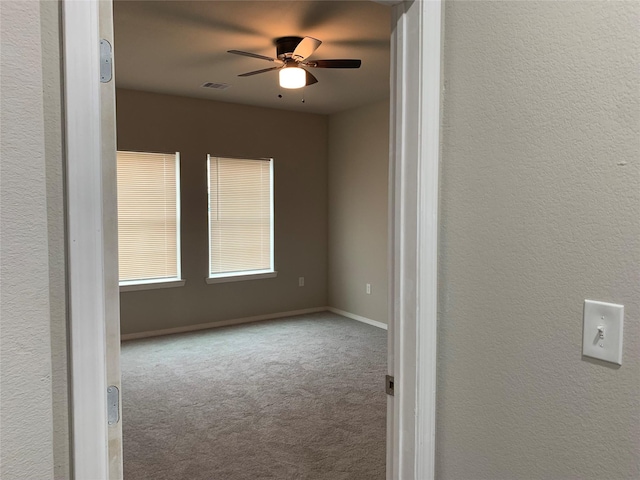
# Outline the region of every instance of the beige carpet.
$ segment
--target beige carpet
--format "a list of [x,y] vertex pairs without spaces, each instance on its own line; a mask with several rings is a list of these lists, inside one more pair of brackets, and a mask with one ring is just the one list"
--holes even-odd
[[122,348],[124,462],[125,480],[202,479],[244,480],[265,479],[368,479],[385,479],[386,396],[384,392],[384,378],[386,371],[386,331],[326,312],[185,334],[124,342]]

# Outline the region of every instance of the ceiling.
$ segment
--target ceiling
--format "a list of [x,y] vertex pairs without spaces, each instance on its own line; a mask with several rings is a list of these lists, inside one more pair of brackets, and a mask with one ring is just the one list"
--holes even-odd
[[[374,2],[341,0],[329,1],[143,1],[115,0],[114,9],[116,83],[118,87],[266,107],[325,114],[331,114],[387,98],[389,94],[390,8]],[[324,42],[309,59],[361,58],[361,69],[310,69],[319,82],[299,90],[286,90],[279,87],[277,70],[245,78],[236,75],[270,67],[274,64],[263,60],[226,53],[232,49],[246,51],[272,57],[277,56],[273,40],[283,36],[311,36]],[[230,88],[223,90],[208,89],[200,86],[207,82],[230,84]]]

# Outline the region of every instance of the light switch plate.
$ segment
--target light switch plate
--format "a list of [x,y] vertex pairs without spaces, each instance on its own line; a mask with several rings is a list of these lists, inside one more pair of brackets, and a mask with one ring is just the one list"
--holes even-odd
[[583,318],[583,355],[595,358],[620,365],[622,361],[623,327],[624,306],[622,305],[589,300],[585,300]]

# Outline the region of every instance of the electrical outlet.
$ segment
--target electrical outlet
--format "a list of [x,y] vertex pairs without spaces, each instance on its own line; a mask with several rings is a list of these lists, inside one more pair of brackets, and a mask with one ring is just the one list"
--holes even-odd
[[371,284],[367,283],[366,286],[366,294],[371,294]]
[[299,277],[298,282],[299,287],[303,287],[305,284],[305,278],[303,277]]

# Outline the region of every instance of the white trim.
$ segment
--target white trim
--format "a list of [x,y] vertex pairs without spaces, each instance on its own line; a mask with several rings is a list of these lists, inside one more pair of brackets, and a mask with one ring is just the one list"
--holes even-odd
[[208,257],[207,272],[211,273],[212,256],[211,241],[212,241],[211,236],[211,179],[210,168],[211,154],[207,154],[207,158],[206,162],[207,172],[206,171],[207,177],[206,179],[207,183],[207,219],[208,233],[207,231],[208,239]]
[[186,280],[182,279],[161,279],[157,280],[148,280],[136,282],[134,281],[121,282],[119,286],[119,291],[122,292],[138,291],[159,289],[181,287],[185,286]]
[[440,109],[442,80],[441,75],[443,8],[442,1],[431,1],[420,3],[421,25],[419,29],[421,36],[419,44],[423,47],[420,56],[420,90],[421,104],[420,121],[421,125],[418,190],[419,199],[418,236],[418,292],[416,309],[417,321],[417,386],[416,479],[435,479],[437,358],[438,281],[438,250],[439,170],[441,147],[441,113]]
[[231,273],[223,274],[219,274],[215,276],[205,278],[206,284],[213,284],[234,282],[272,278],[277,277],[277,271],[256,271],[256,273],[246,272]]
[[292,311],[253,316],[207,323],[166,329],[128,334],[121,335],[121,340],[123,341],[182,333],[209,329],[255,322],[267,320],[327,311],[327,307],[324,306]]
[[270,269],[275,272],[275,201],[274,178],[275,172],[274,159],[270,158],[269,162],[270,170]]
[[[251,158],[243,157],[223,156],[207,154],[207,203],[208,241],[208,266],[209,276],[205,280],[207,284],[223,283],[241,281],[262,278],[273,278],[277,276],[275,269],[275,216],[274,165],[274,158],[269,157],[263,158]],[[269,162],[270,182],[270,265],[268,270],[262,270],[226,273],[228,272],[214,273],[211,272],[211,260],[212,256],[211,239],[211,185],[210,164],[212,158],[218,159],[219,158],[238,160],[266,161]],[[261,276],[257,276],[257,273],[266,273]]]
[[384,323],[377,321],[358,315],[345,311],[332,307],[327,307],[327,311],[349,318],[366,324],[380,328],[386,330],[388,329],[388,325]]
[[176,159],[175,171],[176,179],[176,249],[177,273],[176,277],[180,280],[182,276],[181,259],[181,189],[180,166],[180,153],[175,151]]
[[[387,362],[387,374],[391,376],[395,375],[396,356],[401,353],[395,351],[395,333],[397,326],[395,319],[395,277],[394,272],[396,223],[395,216],[395,157],[397,138],[396,118],[399,113],[397,99],[400,89],[398,85],[398,66],[397,57],[399,53],[398,44],[399,33],[396,25],[401,14],[401,8],[391,8],[390,68],[389,156],[388,175],[388,203],[387,207],[388,223],[388,231],[387,235],[388,243],[387,261],[388,277],[388,305]],[[392,480],[398,462],[396,445],[398,437],[395,419],[395,397],[387,395],[387,410],[386,421],[387,425],[386,458],[386,478]]]
[[67,224],[69,309],[70,323],[72,447],[73,476],[78,479],[107,479],[109,474],[106,404],[106,362],[105,303],[106,289],[104,275],[104,262],[117,261],[112,258],[105,258],[104,227],[102,211],[103,201],[101,152],[102,144],[99,71],[99,18],[97,1],[63,1],[65,121],[67,173],[66,181],[67,199]]
[[124,341],[183,333],[236,325],[273,319],[282,318],[327,311],[370,325],[387,330],[387,324],[331,307],[325,306],[298,310],[253,316],[186,326],[166,329],[121,335],[121,340]]
[[[395,317],[395,297],[396,293],[394,265],[395,259],[397,222],[395,218],[395,194],[396,190],[395,169],[395,156],[398,138],[397,117],[401,111],[397,98],[401,91],[402,78],[398,78],[398,64],[397,57],[401,52],[398,46],[400,34],[398,24],[403,11],[400,7],[392,7],[391,13],[390,64],[389,158],[388,173],[388,250],[387,254],[388,282],[388,317],[387,352],[387,375],[395,376],[396,357],[401,353],[395,350],[395,333],[398,327]],[[395,397],[387,395],[386,433],[386,479],[392,480],[397,467],[398,461],[397,455],[398,451],[396,447],[399,435],[396,427],[395,410]]]
[[392,464],[386,476],[395,480],[411,479],[432,480],[435,476],[436,349],[437,345],[438,192],[439,187],[440,121],[442,0],[430,0],[404,3],[393,8],[394,23],[392,43],[395,47],[391,81],[393,93],[391,136],[396,147],[392,154],[393,201],[392,315],[395,388],[394,404],[388,443],[393,449]]

